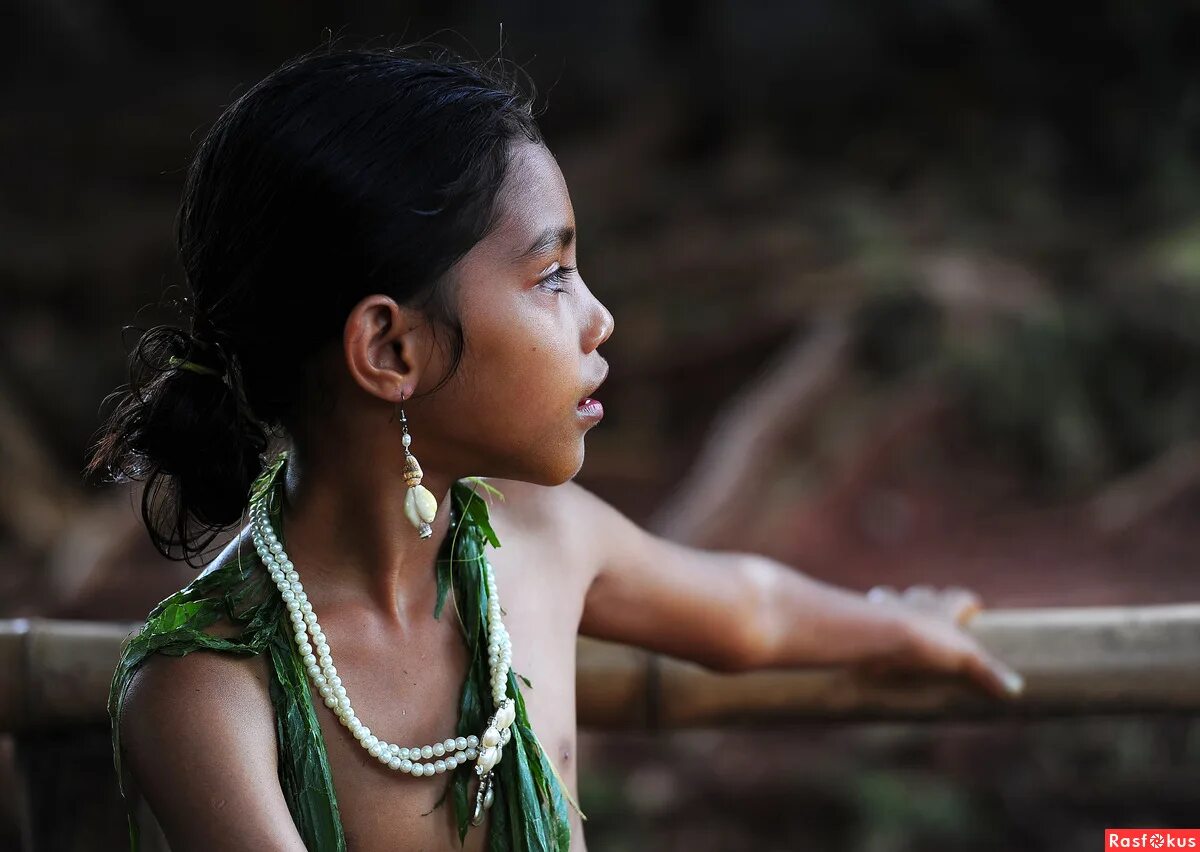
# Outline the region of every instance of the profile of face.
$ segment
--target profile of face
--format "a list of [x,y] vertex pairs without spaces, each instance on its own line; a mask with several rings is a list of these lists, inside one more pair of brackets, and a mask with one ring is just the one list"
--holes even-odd
[[444,350],[417,329],[403,336],[411,344],[405,360],[415,374],[417,397],[404,403],[413,437],[413,452],[427,470],[432,466],[457,476],[478,475],[556,485],[575,477],[584,462],[584,434],[598,422],[595,410],[578,407],[607,376],[607,363],[597,350],[614,331],[613,315],[590,291],[576,268],[575,219],[565,180],[552,154],[540,143],[515,144],[506,178],[498,196],[496,226],[449,270],[446,283],[455,291],[465,342],[462,361],[451,379],[425,399],[419,395],[439,382],[448,366]]

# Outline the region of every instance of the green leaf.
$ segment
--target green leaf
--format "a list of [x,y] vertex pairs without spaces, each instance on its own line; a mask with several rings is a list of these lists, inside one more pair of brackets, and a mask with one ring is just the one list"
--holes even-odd
[[[276,712],[279,778],[291,814],[308,848],[344,852],[346,843],[325,746],[307,673],[295,647],[284,605],[257,558],[245,559],[239,558],[203,575],[152,609],[142,630],[126,639],[110,689],[109,710],[113,726],[114,767],[122,780],[119,722],[124,697],[137,668],[154,652],[181,656],[199,650],[269,656],[271,701]],[[451,531],[436,561],[437,600],[433,616],[439,619],[451,590],[471,660],[461,693],[459,729],[481,731],[492,711],[487,652],[486,544],[499,547],[481,490],[503,498],[503,494],[478,476],[457,481],[451,488]],[[532,689],[529,679],[510,671],[509,692],[515,699],[517,714],[503,760],[498,765],[488,844],[490,852],[566,852],[571,842],[563,795],[565,789],[529,726],[518,679]],[[267,499],[273,525],[283,541],[281,482],[288,454],[280,453],[250,487],[250,500]],[[469,832],[475,774],[469,767],[453,775],[435,808],[450,797],[461,843]],[[127,800],[131,850],[137,850],[139,841],[135,803]],[[215,636],[205,631],[222,618],[241,631],[235,636]]]
[[501,499],[505,499],[503,493],[486,481],[485,477],[475,476],[465,477],[466,481],[483,488]]
[[180,600],[168,604],[159,616],[152,621],[151,628],[155,631],[174,630],[185,624],[196,617],[205,608],[203,601],[188,601]]
[[444,606],[446,596],[451,586],[452,560],[438,560],[436,564],[436,581],[437,585],[436,600],[433,616],[439,620]]
[[[486,504],[482,497],[478,496],[476,490],[471,489],[467,498],[463,500],[464,524],[474,527],[477,535],[481,533],[494,548],[500,548],[500,543],[490,523]],[[466,480],[477,482],[496,494],[501,494],[498,490],[476,478]]]

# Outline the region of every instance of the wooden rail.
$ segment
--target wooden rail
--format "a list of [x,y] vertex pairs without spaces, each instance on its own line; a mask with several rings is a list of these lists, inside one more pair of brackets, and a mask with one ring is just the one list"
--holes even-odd
[[[623,646],[581,638],[578,645],[577,707],[580,726],[613,729],[679,728],[795,720],[952,719],[1022,716],[1088,715],[1200,710],[1200,603],[1161,606],[1007,610],[982,611],[969,628],[989,650],[1026,675],[1026,695],[1014,702],[1000,702],[960,682],[925,677],[886,683],[840,669],[763,670],[735,675],[716,673],[690,663]],[[21,619],[0,621],[0,732],[27,733],[105,723],[108,686],[122,640],[135,626],[106,623]]]

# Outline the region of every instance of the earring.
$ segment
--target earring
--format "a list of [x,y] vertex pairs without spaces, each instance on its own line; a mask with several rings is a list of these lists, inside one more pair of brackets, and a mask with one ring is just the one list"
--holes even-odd
[[421,484],[423,473],[418,461],[410,452],[411,437],[408,431],[406,415],[401,404],[400,411],[400,419],[402,430],[402,441],[405,455],[403,476],[409,487],[405,500],[404,508],[406,515],[412,524],[418,529],[420,538],[429,538],[432,534],[431,522],[435,519],[437,511],[437,501],[433,494]]

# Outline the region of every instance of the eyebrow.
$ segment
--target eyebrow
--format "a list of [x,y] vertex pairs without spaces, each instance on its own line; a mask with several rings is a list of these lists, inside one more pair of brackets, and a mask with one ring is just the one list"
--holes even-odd
[[551,227],[542,232],[532,245],[517,257],[517,260],[525,260],[566,246],[572,243],[575,238],[576,233],[574,228],[569,226]]

